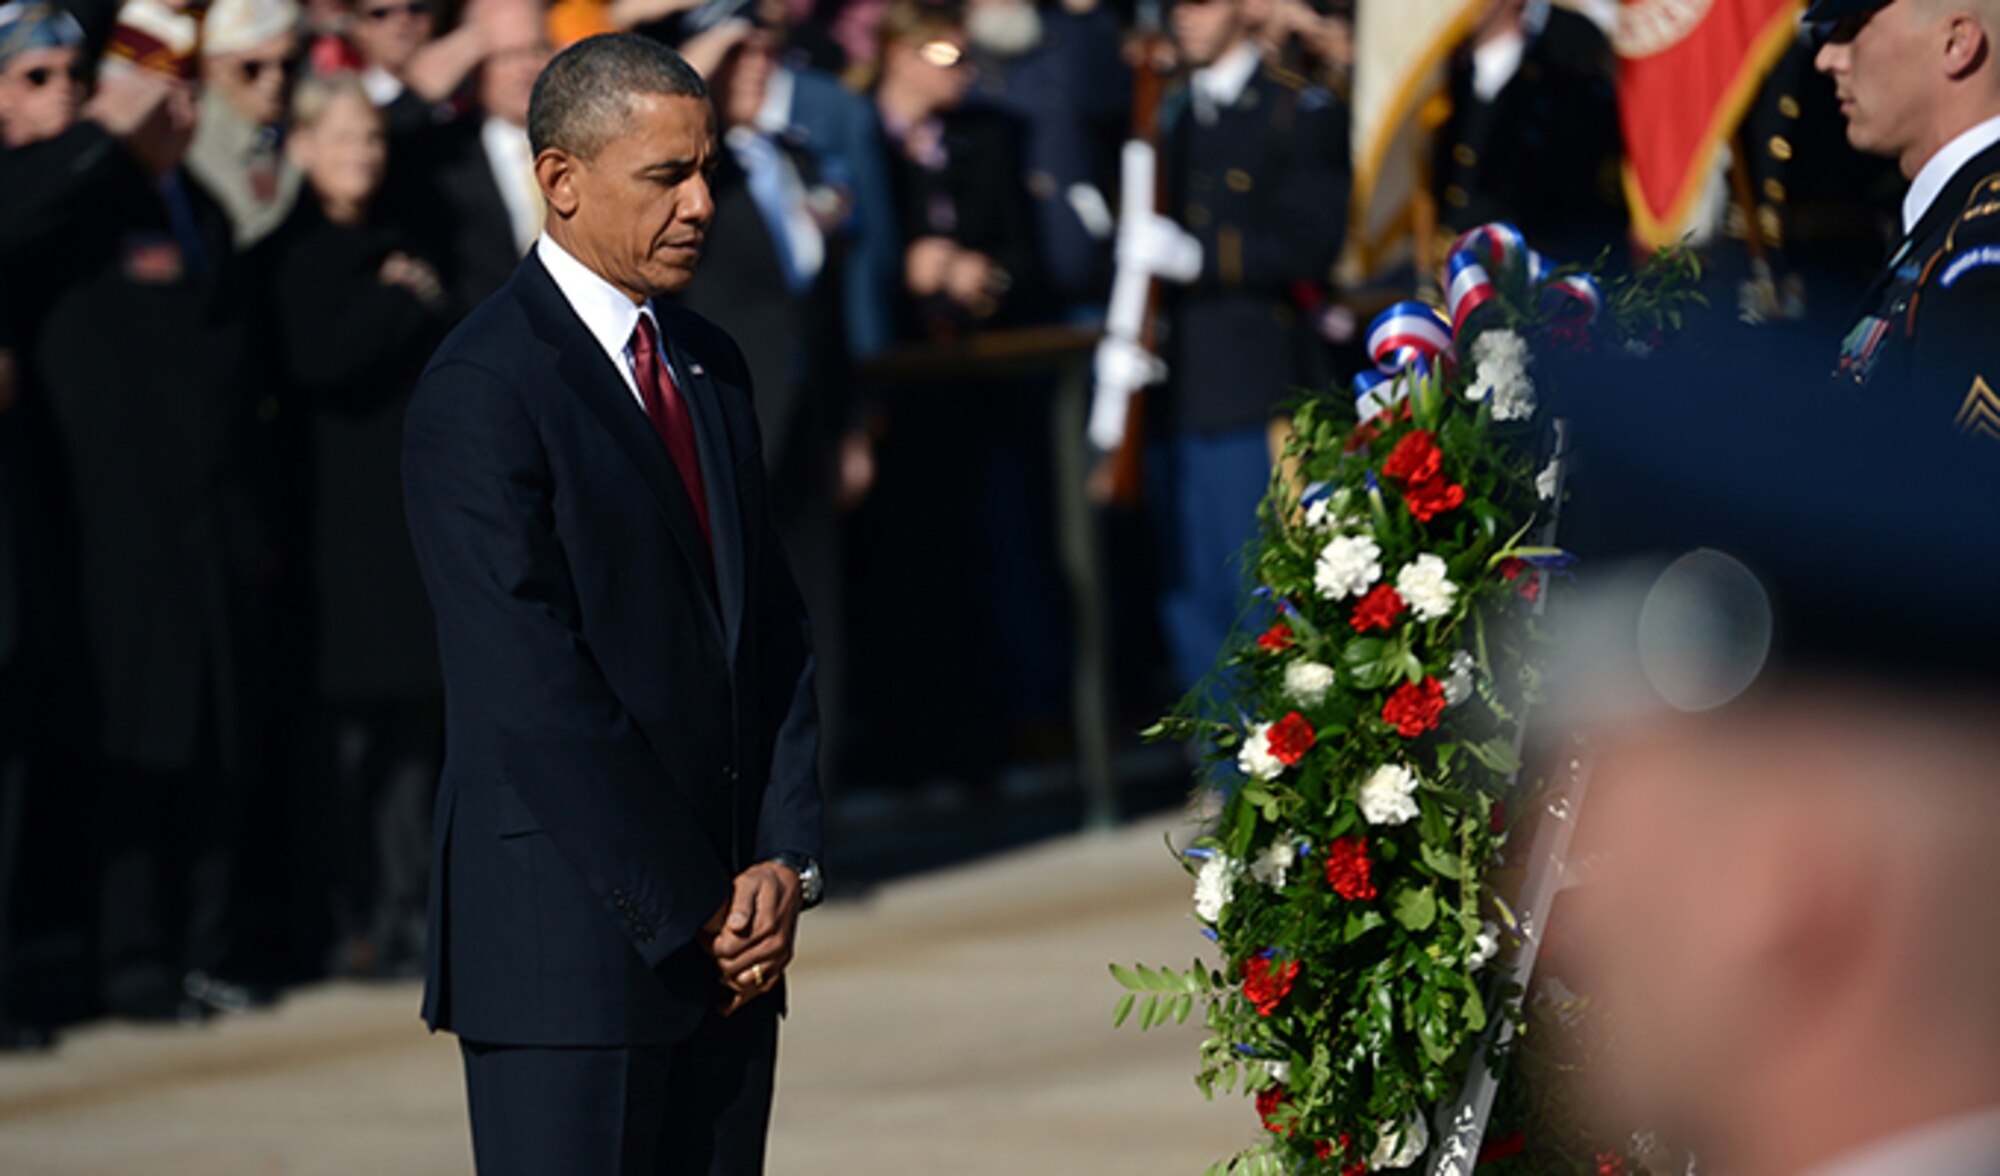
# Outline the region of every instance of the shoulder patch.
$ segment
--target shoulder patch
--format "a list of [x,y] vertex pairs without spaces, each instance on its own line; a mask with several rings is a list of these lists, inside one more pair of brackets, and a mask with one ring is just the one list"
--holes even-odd
[[1981,245],[1968,248],[1946,260],[1943,264],[1938,281],[1939,287],[1948,289],[1952,287],[1969,273],[1978,270],[2000,266],[2000,245]]
[[2000,214],[2000,172],[1984,178],[1976,184],[1956,223],[1961,224]]
[[2000,239],[2000,172],[1985,177],[1975,184],[1965,206],[1958,215],[1946,237],[1946,249],[1955,249],[1961,230],[1967,230],[1969,235],[1975,238],[1989,234]]

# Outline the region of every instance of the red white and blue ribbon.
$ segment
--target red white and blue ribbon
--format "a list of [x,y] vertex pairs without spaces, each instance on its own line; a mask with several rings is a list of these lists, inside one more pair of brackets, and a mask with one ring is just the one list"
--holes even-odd
[[1544,284],[1540,295],[1543,307],[1562,321],[1587,324],[1595,319],[1603,306],[1604,296],[1600,285],[1592,275],[1578,273]]
[[1513,275],[1517,267],[1529,290],[1540,290],[1541,307],[1566,321],[1588,323],[1602,310],[1603,292],[1594,278],[1582,273],[1551,281],[1555,268],[1547,258],[1530,247],[1519,229],[1501,221],[1475,227],[1458,238],[1448,253],[1441,282],[1455,337],[1465,335],[1468,321],[1478,309],[1499,297],[1498,282]]
[[1439,358],[1450,351],[1453,336],[1451,326],[1436,309],[1420,301],[1404,301],[1393,304],[1378,315],[1371,324],[1367,340],[1368,353],[1377,367],[1358,375],[1355,382],[1357,411],[1364,422],[1404,399],[1408,392],[1405,374],[1427,375]]

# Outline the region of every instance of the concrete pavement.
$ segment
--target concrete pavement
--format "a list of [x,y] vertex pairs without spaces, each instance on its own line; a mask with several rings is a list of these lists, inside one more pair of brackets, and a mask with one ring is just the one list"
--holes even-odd
[[[1107,835],[1067,838],[979,864],[907,880],[809,916],[793,978],[793,1012],[785,1031],[769,1170],[776,1176],[1103,1174],[1194,1173],[1253,1137],[1256,1118],[1240,1099],[1205,1104],[1190,1080],[1199,1029],[1112,1030],[1108,961],[1186,962],[1203,946],[1188,911],[1188,886],[1160,843],[1178,819],[1151,819]],[[54,1057],[0,1060],[0,1176],[457,1176],[472,1172],[456,1043],[421,1029],[415,987],[333,984],[291,995],[280,1008],[192,1031],[99,1025],[70,1034]]]

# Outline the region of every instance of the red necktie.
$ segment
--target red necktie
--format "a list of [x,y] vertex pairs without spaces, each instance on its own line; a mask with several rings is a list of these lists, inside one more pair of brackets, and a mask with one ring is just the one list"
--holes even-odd
[[687,493],[705,543],[712,547],[710,521],[693,423],[688,407],[660,353],[657,330],[651,315],[641,314],[631,343],[635,377],[646,414],[665,445]]

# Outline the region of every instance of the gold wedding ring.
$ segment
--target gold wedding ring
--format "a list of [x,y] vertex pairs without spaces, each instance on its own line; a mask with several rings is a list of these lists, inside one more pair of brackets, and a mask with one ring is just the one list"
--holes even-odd
[[764,987],[765,982],[763,969],[761,964],[753,964],[750,973],[754,986],[758,988]]

